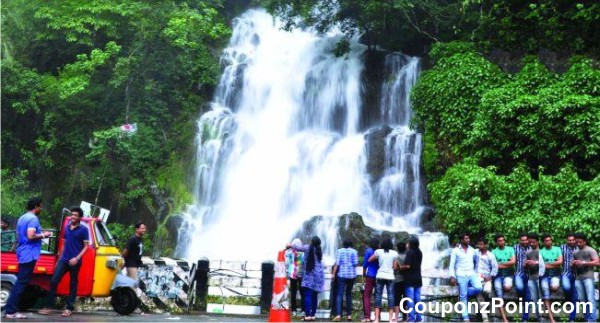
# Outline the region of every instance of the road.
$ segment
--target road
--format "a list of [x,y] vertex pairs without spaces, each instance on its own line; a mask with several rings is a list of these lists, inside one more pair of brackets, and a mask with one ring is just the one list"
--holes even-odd
[[50,315],[41,315],[36,312],[24,312],[27,316],[27,320],[10,320],[2,317],[2,322],[8,322],[12,321],[19,322],[74,322],[72,321],[81,322],[267,322],[267,316],[243,316],[195,313],[182,315],[165,313],[159,314],[134,313],[127,316],[123,316],[111,311],[105,311],[74,312],[70,318],[61,317],[61,311],[57,311]]

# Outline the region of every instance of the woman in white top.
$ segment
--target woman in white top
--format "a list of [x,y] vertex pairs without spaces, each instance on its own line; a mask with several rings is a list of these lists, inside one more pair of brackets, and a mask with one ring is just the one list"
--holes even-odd
[[390,321],[393,321],[394,297],[394,263],[398,253],[393,249],[393,245],[390,238],[386,238],[381,245],[381,249],[377,249],[373,255],[367,260],[370,262],[378,260],[379,264],[379,269],[376,276],[375,307],[375,322],[379,322],[379,318],[382,305],[383,288],[386,287],[387,291],[389,315]]

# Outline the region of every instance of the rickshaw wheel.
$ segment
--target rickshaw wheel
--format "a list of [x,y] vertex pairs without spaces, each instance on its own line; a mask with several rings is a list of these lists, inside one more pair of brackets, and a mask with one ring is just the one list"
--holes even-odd
[[136,309],[138,305],[138,299],[136,295],[135,291],[128,287],[122,287],[116,289],[112,292],[111,303],[112,306],[115,311],[116,312],[122,315],[128,315],[132,313]]
[[3,309],[5,306],[10,295],[12,290],[13,284],[9,282],[2,282],[1,285],[0,298],[1,308]]

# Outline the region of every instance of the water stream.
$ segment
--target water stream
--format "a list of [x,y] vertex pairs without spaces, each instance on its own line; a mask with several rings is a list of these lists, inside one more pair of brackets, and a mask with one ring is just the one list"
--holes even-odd
[[[350,51],[342,57],[335,57],[333,47],[340,38],[339,34],[320,35],[310,30],[281,31],[279,22],[262,10],[252,10],[236,18],[231,39],[221,58],[224,70],[209,111],[203,114],[198,122],[195,188],[195,204],[189,207],[179,234],[178,254],[192,260],[200,258],[262,261],[273,258],[303,222],[316,215],[326,216],[315,233],[321,237],[326,255],[330,260],[336,248],[337,221],[340,215],[355,212],[362,214],[364,222],[372,228],[421,234],[420,220],[424,207],[424,186],[420,170],[422,135],[408,128],[412,113],[408,93],[419,75],[419,59],[396,53],[387,54],[385,61],[386,79],[381,83],[380,107],[365,106],[362,77],[366,47],[355,41],[350,41]],[[367,170],[369,144],[365,138],[367,132],[383,125],[389,125],[392,129],[384,139],[384,171],[374,182]],[[437,252],[443,235],[427,233],[422,239],[422,247],[429,252]],[[375,124],[363,125],[361,121],[366,109],[378,109],[380,118]]]

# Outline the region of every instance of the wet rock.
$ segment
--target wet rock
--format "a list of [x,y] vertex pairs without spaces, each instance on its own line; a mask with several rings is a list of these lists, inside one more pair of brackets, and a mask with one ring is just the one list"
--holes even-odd
[[173,240],[177,241],[178,231],[184,221],[184,216],[181,214],[174,214],[167,219],[166,226],[167,229],[170,237],[173,237]]
[[356,250],[362,255],[368,246],[369,241],[373,238],[377,238],[381,241],[385,237],[391,238],[394,245],[401,241],[407,241],[409,237],[409,233],[401,231],[397,232],[376,230],[370,227],[366,226],[360,214],[354,212],[343,215],[339,217],[333,217],[315,216],[304,223],[302,227],[295,236],[300,237],[303,241],[308,242],[313,235],[319,236],[319,228],[323,226],[325,221],[329,222],[333,221],[337,222],[337,246],[340,247],[345,239],[350,239],[353,243]]
[[421,217],[421,227],[424,232],[428,231],[431,232],[435,232],[440,231],[440,227],[437,223],[439,219],[435,217],[435,211],[434,209],[430,207],[426,207],[423,212],[422,216]]
[[367,162],[366,167],[372,184],[377,182],[384,175],[386,164],[386,155],[385,151],[386,143],[386,138],[393,129],[387,125],[383,125],[372,129],[365,134],[367,149]]

